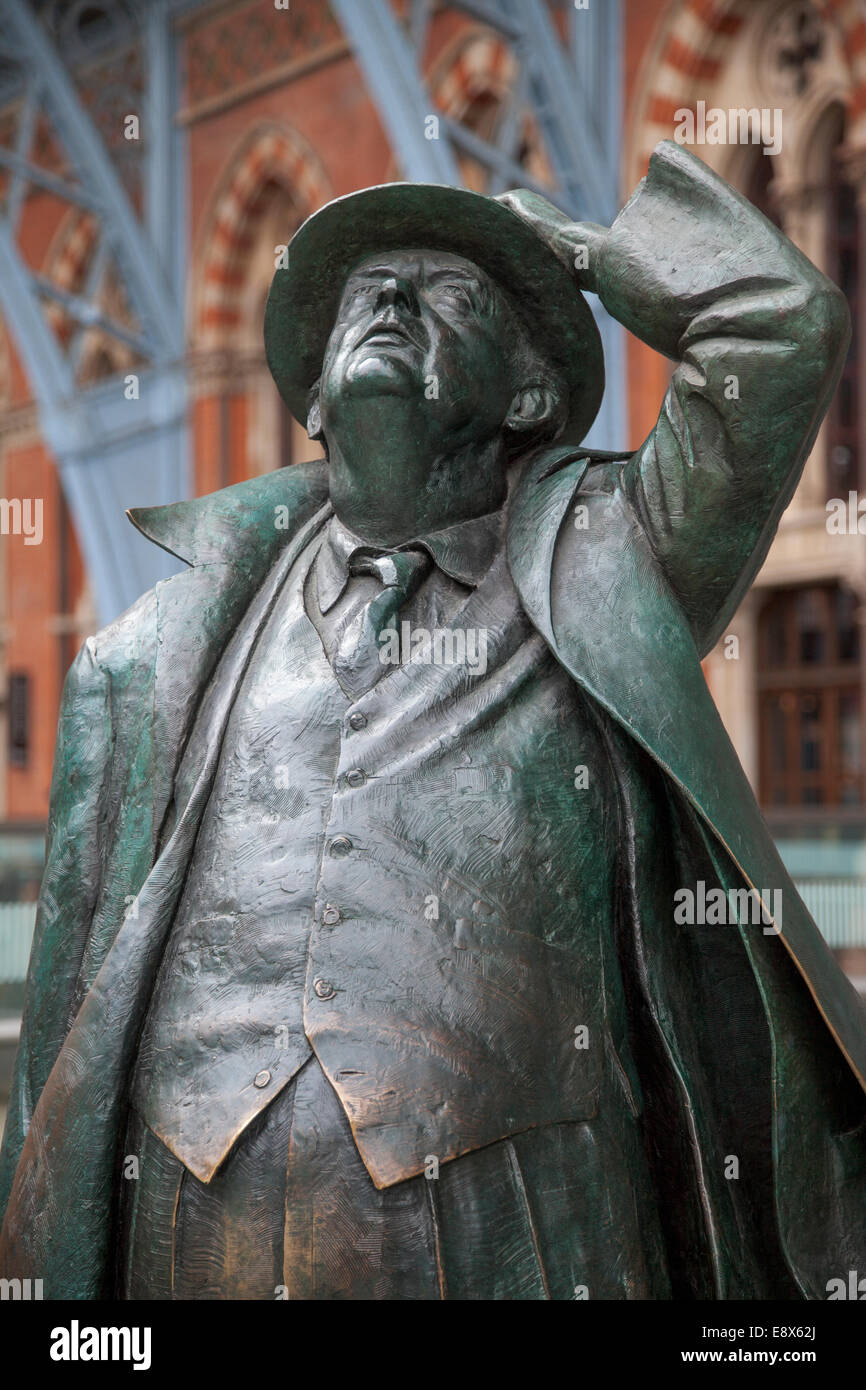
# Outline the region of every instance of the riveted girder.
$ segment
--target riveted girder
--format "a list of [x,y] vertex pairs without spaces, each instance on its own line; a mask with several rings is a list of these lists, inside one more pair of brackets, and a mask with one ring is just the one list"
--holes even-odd
[[[43,435],[57,462],[102,619],[115,615],[173,566],[121,524],[125,507],[187,496],[184,335],[178,261],[180,205],[176,141],[171,125],[174,79],[168,4],[152,0],[139,11],[117,5],[118,42],[141,50],[142,88],[130,92],[129,113],[136,118],[128,133],[144,150],[137,200],[143,207],[143,217],[76,85],[69,63],[88,54],[60,54],[48,24],[50,7],[33,6],[22,0],[0,0],[0,302],[37,399]],[[25,201],[34,190],[49,194],[58,203],[58,223],[75,212],[88,232],[88,257],[72,285],[31,263],[24,225]]]

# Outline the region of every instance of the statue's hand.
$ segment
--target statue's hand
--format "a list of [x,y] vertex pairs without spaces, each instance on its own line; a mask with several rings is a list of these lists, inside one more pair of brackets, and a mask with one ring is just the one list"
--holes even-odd
[[513,190],[496,198],[525,221],[575,275],[581,289],[596,292],[596,270],[601,252],[609,229],[594,223],[573,221],[545,198],[528,190]]

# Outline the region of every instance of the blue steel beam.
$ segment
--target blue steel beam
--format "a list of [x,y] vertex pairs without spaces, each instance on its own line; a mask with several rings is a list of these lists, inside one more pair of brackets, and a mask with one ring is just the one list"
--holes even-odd
[[33,184],[61,199],[91,211],[97,212],[100,206],[98,198],[80,187],[33,164],[16,152],[0,148],[0,166],[8,169],[13,174],[13,182],[5,217],[16,227],[20,200],[28,184]]
[[542,0],[499,0],[499,5],[512,20],[523,24],[520,48],[529,69],[531,104],[543,133],[547,152],[566,202],[566,210],[577,216],[603,221],[613,215],[608,170],[595,134],[594,115],[578,82],[567,52],[556,33],[547,4]]
[[413,47],[387,0],[331,0],[331,6],[352,45],[392,147],[405,176],[413,181],[457,185],[461,183],[459,167],[447,141],[425,137],[425,119],[434,112],[417,68]]
[[175,214],[174,157],[175,138],[171,120],[164,118],[173,108],[172,96],[176,79],[174,49],[171,38],[169,0],[149,0],[143,19],[145,69],[147,76],[144,122],[146,146],[145,189],[145,218],[150,244],[167,279],[171,284],[173,248],[179,240]]
[[183,325],[179,307],[172,301],[161,272],[107,152],[51,42],[25,0],[1,0],[0,5],[6,44],[15,45],[21,65],[39,81],[41,102],[51,117],[53,129],[75,170],[82,189],[87,190],[100,209],[115,258],[121,268],[133,308],[167,357],[183,351]]
[[46,327],[41,306],[31,287],[31,275],[22,260],[9,224],[0,217],[0,297],[6,322],[13,331],[32,387],[40,403],[43,431],[53,451],[64,435],[66,413],[72,402],[75,386],[72,373],[55,337]]
[[[24,163],[33,141],[39,102],[39,90],[37,81],[32,77],[27,83],[16,134],[16,147],[13,158]],[[17,229],[27,184],[25,170],[15,169],[7,191],[5,213],[6,218],[14,236]]]
[[127,507],[172,501],[185,493],[185,383],[178,367],[139,372],[139,400],[127,400],[121,379],[82,391],[77,390],[71,366],[46,325],[39,303],[31,290],[29,274],[7,226],[0,219],[0,299],[5,319],[12,329],[39,406],[42,436],[57,462],[63,487],[83,550],[100,618],[105,622],[131,604],[139,594],[178,567],[165,555],[130,532],[122,518]]
[[[606,0],[605,4],[590,5],[588,9],[572,11],[570,36],[573,61],[578,85],[584,94],[584,103],[588,116],[594,117],[594,129],[604,169],[609,200],[600,221],[609,225],[619,208],[621,191],[620,186],[621,112],[623,96],[622,54],[623,48],[621,0]],[[627,446],[625,333],[596,300],[593,305],[603,342],[606,367],[606,388],[599,416],[586,441],[593,447],[619,449]]]
[[432,18],[434,0],[411,0],[409,19],[409,32],[412,46],[417,54],[423,54],[425,49],[427,36]]
[[439,115],[441,128],[448,134],[456,147],[487,168],[491,175],[491,181],[497,192],[516,187],[525,188],[549,198],[551,191],[548,187],[536,180],[512,157],[449,116]]
[[[177,142],[171,131],[177,81],[168,28],[169,11],[163,0],[147,8],[146,54],[152,60],[144,122],[147,142],[146,213],[156,244],[134,214],[115,169],[58,55],[30,9],[20,0],[0,0],[3,47],[21,70],[19,127],[14,151],[0,151],[0,163],[10,170],[9,195],[0,220],[0,306],[14,335],[38,403],[43,437],[55,458],[85,558],[101,620],[113,617],[177,564],[131,533],[122,518],[128,506],[157,504],[188,495],[186,379],[181,361],[185,348],[182,313]],[[45,188],[61,200],[87,207],[99,218],[99,240],[83,291],[71,296],[30,270],[15,241],[21,202],[30,183]],[[132,400],[121,376],[80,391],[75,374],[89,329],[99,328],[139,352],[138,395]],[[42,110],[78,179],[75,185],[33,167],[27,160],[36,116]],[[98,289],[109,254],[113,258],[141,332],[111,320],[99,309]],[[42,299],[55,299],[77,322],[65,352],[43,313]]]
[[[498,151],[508,158],[515,170],[521,167],[515,157],[521,139],[526,110],[529,104],[529,76],[526,63],[521,63],[512,90],[506,99],[505,108],[496,130],[494,143]],[[487,190],[491,196],[496,196],[514,186],[515,175],[502,167],[492,169]],[[525,187],[527,174],[521,170],[520,181]]]

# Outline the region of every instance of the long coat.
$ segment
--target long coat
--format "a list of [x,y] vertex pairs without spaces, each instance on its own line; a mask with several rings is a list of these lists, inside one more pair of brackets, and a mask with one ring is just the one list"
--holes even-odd
[[[549,449],[529,457],[508,504],[507,551],[511,575],[530,620],[612,729],[626,810],[621,851],[633,903],[623,948],[637,1062],[646,1099],[645,1140],[664,1190],[675,1289],[688,1298],[779,1294],[817,1298],[866,1259],[866,1016],[785,872],[704,681],[699,661],[721,634],[762,562],[830,398],[846,343],[848,313],[837,291],[749,205],[690,156],[670,145],[654,156],[648,177],[613,226],[598,286],[603,300],[632,330],[679,361],[654,435],[624,464],[594,463],[580,450]],[[44,875],[13,1091],[0,1165],[0,1269],[5,1277],[41,1277],[49,1298],[111,1295],[113,1234],[130,1067],[255,626],[243,621],[280,552],[288,561],[330,514],[324,461],[278,471],[201,499],[134,514],[138,528],[188,564],[83,647],[67,678],[61,710]],[[756,888],[773,923],[685,929],[674,924],[668,884]],[[781,1267],[768,1279],[754,1232],[772,1232]],[[692,219],[671,218],[666,245],[658,247],[658,211],[697,208]],[[233,637],[235,681],[209,680]],[[195,720],[200,751],[176,776]]]

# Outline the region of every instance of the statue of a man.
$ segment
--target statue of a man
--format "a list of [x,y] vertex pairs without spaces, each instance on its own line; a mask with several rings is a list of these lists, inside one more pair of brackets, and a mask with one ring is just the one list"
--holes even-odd
[[[189,564],[85,645],[68,677],[59,724],[48,854],[2,1166],[2,1275],[41,1278],[50,1298],[589,1299],[819,1298],[866,1260],[866,1032],[863,1009],[787,878],[700,672],[760,566],[833,392],[850,331],[844,298],[770,223],[690,153],[666,143],[611,229],[572,222],[528,192],[492,199],[463,190],[396,183],[334,201],[303,224],[275,278],[264,330],[277,387],[326,456],[193,501],[132,514],[138,529]],[[676,365],[655,431],[631,456],[580,449],[603,392],[601,345],[581,289]]]

